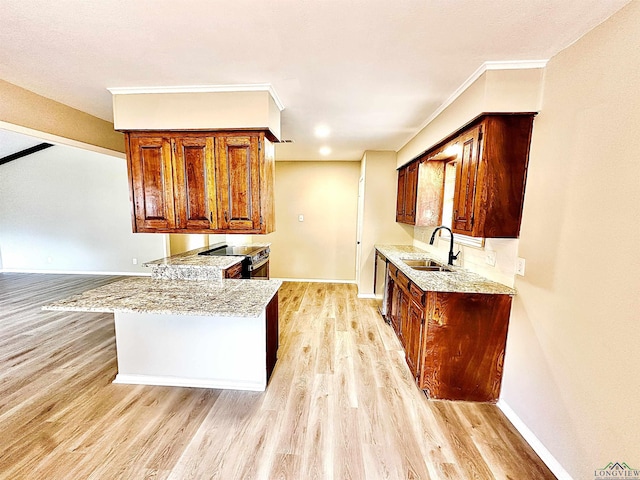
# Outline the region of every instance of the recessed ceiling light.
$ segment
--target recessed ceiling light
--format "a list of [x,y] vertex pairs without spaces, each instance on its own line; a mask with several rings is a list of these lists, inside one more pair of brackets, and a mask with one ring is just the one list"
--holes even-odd
[[321,148],[320,149],[320,154],[324,156],[329,155],[331,152],[332,151],[330,147],[326,146],[325,146]]
[[330,132],[330,130],[328,126],[324,125],[318,125],[315,129],[315,136],[319,138],[325,138],[329,136]]

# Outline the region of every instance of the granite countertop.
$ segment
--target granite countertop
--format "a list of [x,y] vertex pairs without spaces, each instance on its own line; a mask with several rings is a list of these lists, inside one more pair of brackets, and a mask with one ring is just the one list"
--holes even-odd
[[[200,255],[198,254],[216,247],[212,245],[210,246],[202,247],[161,259],[145,262],[143,266],[152,268],[152,278],[168,280],[213,280],[222,279],[224,276],[223,271],[243,261],[244,256],[220,256]],[[267,247],[271,244],[251,244],[257,247]]]
[[119,312],[127,312],[187,315],[246,317],[257,317],[262,313],[281,285],[280,280],[247,280],[221,279],[213,281],[186,280],[169,280],[145,277],[130,277],[80,294],[45,305],[42,309],[49,310],[98,312],[114,313]]
[[214,280],[223,278],[225,270],[242,261],[245,258],[241,256],[219,256],[197,255],[201,252],[211,249],[213,247],[202,247],[168,257],[143,263],[143,266],[152,268],[152,278],[168,280]]
[[376,250],[389,260],[413,282],[424,291],[448,292],[515,295],[516,291],[512,288],[485,278],[461,267],[450,266],[453,272],[421,271],[413,269],[404,263],[402,259],[410,259],[414,260],[429,259],[439,260],[423,250],[411,245],[375,245]]

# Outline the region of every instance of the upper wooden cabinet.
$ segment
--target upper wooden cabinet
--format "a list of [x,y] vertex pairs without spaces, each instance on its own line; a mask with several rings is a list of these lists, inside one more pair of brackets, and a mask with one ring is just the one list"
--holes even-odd
[[414,161],[398,170],[398,183],[397,198],[396,221],[411,224],[415,224],[416,214],[416,199],[418,176],[418,172],[419,162]]
[[174,176],[174,205],[176,217],[176,227],[180,229],[193,230],[208,230],[216,227],[214,219],[216,210],[215,195],[214,137],[178,137],[172,139]]
[[273,188],[274,180],[274,148],[262,132],[173,132],[126,132],[128,168],[133,208],[133,232],[186,233],[237,233],[256,234],[269,233],[274,230]]
[[[476,237],[495,238],[517,238],[519,234],[533,121],[534,114],[486,114],[419,156],[414,162],[421,161],[421,165],[416,196],[417,206],[413,221],[409,222],[403,216],[396,220],[421,226],[437,226],[442,218],[442,210],[447,204],[444,192],[448,171],[447,164],[455,163],[455,177],[451,217],[451,229],[455,233]],[[405,194],[404,201],[408,201]]]
[[458,147],[459,153],[456,158],[456,172],[454,196],[453,200],[452,231],[469,235],[472,235],[475,218],[475,197],[477,176],[480,159],[480,143],[482,139],[482,126],[477,126],[464,133],[457,139],[455,143]]
[[127,141],[127,152],[128,168],[133,206],[133,221],[134,231],[151,231],[171,229],[175,227],[175,216],[173,194],[173,180],[171,144],[169,138],[160,136],[154,137],[131,136]]
[[517,238],[519,235],[533,121],[533,115],[490,115],[483,118],[459,137],[459,144],[461,153],[456,168],[456,185],[452,229],[454,233],[460,233],[476,237],[495,238]]
[[217,146],[217,164],[216,176],[218,180],[217,198],[219,207],[218,222],[219,227],[224,230],[250,230],[259,228],[260,222],[260,207],[259,176],[258,161],[252,157],[259,151],[256,137],[241,136],[239,137],[223,137],[218,139]]

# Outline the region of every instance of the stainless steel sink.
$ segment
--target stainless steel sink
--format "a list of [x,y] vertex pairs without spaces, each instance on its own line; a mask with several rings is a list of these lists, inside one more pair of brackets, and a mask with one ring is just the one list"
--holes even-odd
[[448,272],[452,272],[453,270],[447,266],[444,265],[431,259],[415,260],[409,259],[405,259],[407,260],[402,260],[406,265],[415,270],[424,271],[433,271]]

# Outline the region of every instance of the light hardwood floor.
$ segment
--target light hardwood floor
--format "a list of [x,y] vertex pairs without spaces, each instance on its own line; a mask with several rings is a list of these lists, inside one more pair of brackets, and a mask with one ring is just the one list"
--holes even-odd
[[266,392],[250,392],[120,385],[112,384],[117,368],[112,315],[40,311],[43,303],[106,283],[114,278],[0,273],[0,479],[224,479],[461,479],[551,479],[555,478],[494,405],[428,400],[412,381],[401,348],[390,327],[381,320],[372,301],[358,300],[354,285],[307,283],[285,283],[280,291],[280,346],[278,363]]

